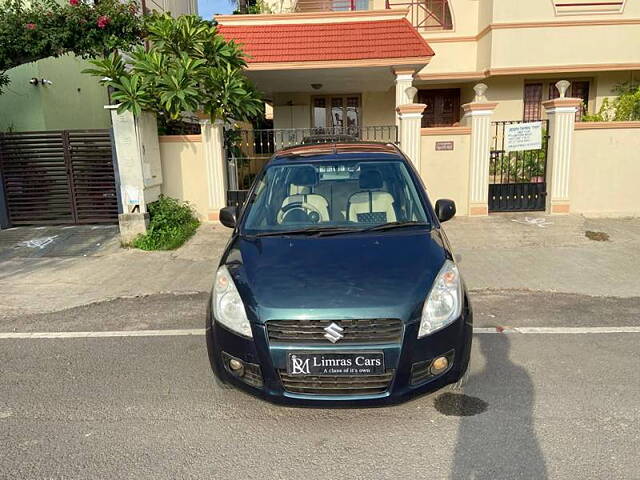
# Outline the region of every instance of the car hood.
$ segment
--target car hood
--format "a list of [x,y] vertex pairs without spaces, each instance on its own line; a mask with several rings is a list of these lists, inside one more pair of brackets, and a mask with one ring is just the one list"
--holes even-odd
[[355,234],[320,237],[301,236],[253,238],[236,237],[231,244],[224,259],[234,279],[251,320],[260,322],[272,319],[309,318],[369,318],[373,317],[410,319],[420,315],[421,307],[434,279],[448,255],[439,230],[390,232],[379,234]]

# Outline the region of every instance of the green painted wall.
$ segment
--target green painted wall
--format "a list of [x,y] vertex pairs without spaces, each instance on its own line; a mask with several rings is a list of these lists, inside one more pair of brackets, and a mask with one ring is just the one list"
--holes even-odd
[[[108,102],[107,90],[98,84],[97,78],[80,73],[89,63],[70,54],[57,58],[49,58],[13,69],[8,72],[11,82],[4,94],[0,95],[0,130],[12,129],[16,131],[97,128],[109,128],[110,118],[107,111],[103,108]],[[32,77],[49,79],[54,84],[34,86],[28,83]]]
[[35,87],[28,83],[30,78],[38,76],[37,64],[33,63],[20,66],[9,71],[9,75],[11,82],[6,88],[4,93],[0,96],[0,131],[15,130],[13,131],[30,130],[41,130],[45,129],[44,118],[42,114],[42,108],[40,91]]
[[41,76],[52,81],[53,85],[42,88],[42,101],[45,123],[48,129],[106,128],[110,126],[110,117],[109,112],[103,108],[108,102],[107,88],[98,85],[98,78],[80,72],[89,66],[88,62],[71,55],[67,55],[60,58],[51,58],[39,61]]

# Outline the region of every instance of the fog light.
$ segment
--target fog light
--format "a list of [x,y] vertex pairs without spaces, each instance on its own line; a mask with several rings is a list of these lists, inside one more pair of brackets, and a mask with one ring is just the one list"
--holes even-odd
[[234,375],[242,376],[244,372],[244,367],[243,363],[239,360],[235,359],[230,359],[229,362],[229,368]]
[[432,363],[430,368],[430,372],[434,375],[437,375],[441,373],[447,369],[449,365],[449,362],[447,358],[443,356],[439,357],[437,357]]

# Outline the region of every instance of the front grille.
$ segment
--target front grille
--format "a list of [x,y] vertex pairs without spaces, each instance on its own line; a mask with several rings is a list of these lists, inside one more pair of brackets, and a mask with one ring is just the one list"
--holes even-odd
[[344,319],[342,320],[273,320],[267,322],[267,329],[270,342],[279,343],[321,343],[325,344],[329,342],[324,336],[326,332],[324,328],[334,322],[345,330],[341,333],[345,336],[339,340],[339,344],[374,343],[400,343],[402,338],[402,322],[398,319]]
[[349,375],[333,376],[308,376],[290,375],[284,370],[280,370],[279,373],[284,389],[288,392],[302,394],[333,395],[370,395],[383,393],[387,391],[394,374],[394,370],[387,370],[384,374],[360,376]]

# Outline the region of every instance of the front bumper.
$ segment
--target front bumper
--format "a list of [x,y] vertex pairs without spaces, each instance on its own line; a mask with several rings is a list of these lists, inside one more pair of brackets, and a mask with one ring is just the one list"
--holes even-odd
[[[253,339],[248,339],[232,333],[214,320],[209,308],[208,313],[206,333],[210,362],[215,375],[223,381],[269,401],[282,404],[329,407],[334,406],[370,406],[394,404],[425,393],[434,391],[456,381],[465,373],[469,360],[472,337],[472,312],[467,301],[460,317],[446,328],[421,339],[417,339],[418,323],[405,325],[402,342],[397,344],[336,345],[329,343],[325,346],[297,344],[293,345],[269,344],[265,325],[253,325]],[[280,373],[286,369],[287,354],[295,351],[350,352],[379,351],[384,353],[385,366],[390,375],[388,386],[382,392],[341,395],[327,395],[290,392],[286,389]],[[417,369],[423,369],[433,358],[446,354],[452,361],[448,370],[436,376],[416,375]],[[241,377],[233,374],[227,365],[230,357],[246,362],[248,375]]]

